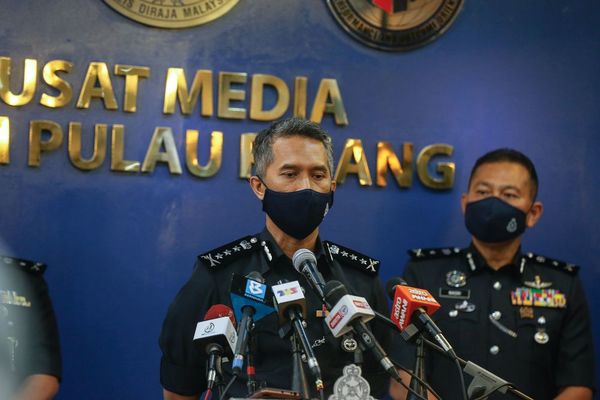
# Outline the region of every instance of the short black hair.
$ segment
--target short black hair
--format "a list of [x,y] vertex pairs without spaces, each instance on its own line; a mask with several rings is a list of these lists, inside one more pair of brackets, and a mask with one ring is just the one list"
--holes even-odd
[[538,176],[533,162],[523,153],[517,150],[509,148],[501,148],[489,152],[480,157],[475,163],[473,167],[469,178],[468,187],[470,188],[473,177],[478,168],[484,164],[503,162],[508,162],[518,164],[524,167],[528,171],[532,185],[532,198],[535,199],[537,195],[539,185]]
[[292,117],[275,122],[269,127],[261,131],[256,137],[253,144],[253,153],[256,175],[263,177],[268,166],[273,160],[272,145],[277,138],[284,137],[299,136],[306,137],[320,141],[323,145],[326,151],[328,159],[327,162],[330,173],[332,175],[333,161],[332,138],[317,123],[304,119],[296,117]]

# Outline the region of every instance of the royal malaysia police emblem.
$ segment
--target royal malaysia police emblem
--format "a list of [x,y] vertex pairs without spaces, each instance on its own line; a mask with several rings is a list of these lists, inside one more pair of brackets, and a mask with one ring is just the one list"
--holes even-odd
[[453,271],[449,271],[446,275],[446,284],[449,286],[457,288],[466,286],[467,281],[466,274],[460,271],[456,270],[451,270]]
[[352,37],[369,46],[388,51],[404,51],[425,45],[438,37],[447,30],[461,10],[464,0],[326,0],[333,15],[340,24]]
[[151,26],[161,28],[186,28],[201,25],[221,17],[228,12],[237,4],[239,0],[129,0],[104,0],[106,4],[119,13],[135,21]]

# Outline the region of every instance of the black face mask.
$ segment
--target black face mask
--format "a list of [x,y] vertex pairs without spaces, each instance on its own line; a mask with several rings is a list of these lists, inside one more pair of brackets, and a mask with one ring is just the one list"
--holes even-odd
[[295,238],[300,240],[306,237],[318,227],[333,204],[333,191],[322,193],[307,189],[291,192],[280,192],[272,191],[265,185],[266,189],[264,197],[262,201],[263,205],[263,210],[279,228],[287,234]]
[[467,204],[465,214],[465,223],[468,230],[473,236],[483,242],[492,243],[504,242],[515,238],[522,234],[526,228],[526,213],[496,197],[489,197],[482,200],[475,201]]

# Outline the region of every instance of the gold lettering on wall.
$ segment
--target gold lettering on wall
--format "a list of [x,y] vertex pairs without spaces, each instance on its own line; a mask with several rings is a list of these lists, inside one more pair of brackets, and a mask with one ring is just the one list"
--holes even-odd
[[451,156],[453,152],[453,146],[446,144],[432,144],[422,149],[417,158],[417,171],[419,178],[424,185],[430,188],[439,190],[452,188],[455,176],[455,164],[452,162],[442,162],[437,164],[436,169],[440,176],[439,177],[431,176],[429,172],[429,164],[432,158],[439,155],[447,156]]
[[7,104],[13,106],[21,106],[30,102],[35,93],[37,81],[37,60],[33,59],[25,59],[24,64],[24,68],[22,89],[20,93],[16,94],[11,91],[11,57],[0,57],[0,98]]
[[[316,97],[313,105],[310,120],[320,124],[325,113],[333,114],[337,125],[348,125],[348,120],[338,85],[336,79],[322,79],[320,83]],[[327,102],[329,98],[331,101]]]
[[[142,172],[153,172],[157,162],[163,162],[168,164],[170,173],[180,175],[182,171],[179,158],[176,147],[172,129],[168,127],[156,127],[155,129],[144,160],[142,166]],[[165,151],[160,151],[164,147]]]
[[163,113],[168,114],[174,114],[176,100],[178,98],[182,114],[190,115],[197,102],[199,94],[202,94],[201,105],[201,115],[207,117],[213,115],[213,102],[212,98],[213,94],[212,75],[212,71],[208,70],[197,70],[193,80],[191,90],[188,91],[184,68],[169,68],[167,72],[163,109]]
[[232,107],[230,103],[233,101],[244,101],[246,92],[243,90],[235,90],[231,88],[232,84],[242,84],[247,82],[247,73],[231,72],[219,72],[219,83],[218,88],[219,92],[218,97],[218,117],[222,118],[237,119],[244,119],[246,116],[246,108]]
[[223,133],[218,131],[213,131],[211,134],[210,157],[208,162],[203,166],[199,164],[197,153],[198,151],[199,131],[190,129],[186,131],[186,166],[192,175],[202,178],[206,178],[214,176],[221,167],[223,146]]
[[296,77],[294,87],[294,102],[293,115],[300,118],[306,118],[307,91],[308,78],[300,76],[301,77]]
[[53,96],[46,93],[43,93],[40,99],[40,104],[50,108],[58,108],[63,107],[69,103],[72,98],[72,88],[69,82],[61,78],[58,74],[58,72],[70,73],[73,67],[73,64],[67,61],[61,60],[54,60],[49,62],[44,66],[42,75],[45,83],[50,86],[56,89],[60,93],[56,96]]
[[402,161],[401,163],[389,142],[382,141],[377,143],[377,173],[376,182],[377,186],[383,187],[387,186],[387,175],[388,167],[400,187],[407,188],[412,185],[413,169],[413,145],[410,143],[404,143],[402,147]]
[[9,118],[4,116],[0,116],[0,164],[10,164],[10,122]]
[[116,171],[130,173],[134,173],[140,171],[140,163],[137,161],[124,160],[124,152],[125,146],[124,141],[125,137],[124,126],[120,124],[114,124],[112,130],[111,155],[111,170]]
[[93,170],[102,165],[106,157],[107,143],[107,124],[95,124],[94,144],[94,148],[92,157],[88,159],[83,159],[81,152],[81,141],[82,134],[81,123],[74,122],[70,122],[69,125],[68,150],[69,158],[72,164],[76,167],[83,170]]
[[[55,122],[47,120],[34,120],[30,122],[29,139],[29,148],[28,165],[31,167],[39,167],[41,162],[41,153],[55,150],[62,144],[63,136],[63,132],[61,126]],[[42,140],[42,132],[45,132],[49,134],[49,138],[46,140]]]
[[372,180],[366,156],[360,139],[348,139],[345,144],[342,154],[339,161],[335,175],[335,180],[338,184],[342,184],[345,181],[347,174],[356,174],[358,178],[360,185],[365,186],[372,186]]
[[258,135],[255,133],[243,133],[240,137],[240,159],[239,178],[247,179],[252,176],[252,168],[254,161],[252,152],[254,139]]
[[[94,98],[98,98],[102,99],[105,108],[111,110],[117,110],[118,107],[108,70],[107,64],[103,62],[91,62],[89,65],[80,94],[77,104],[77,108],[86,109],[90,107],[91,99]],[[100,86],[95,85],[99,83]]]
[[[278,119],[285,113],[288,108],[290,99],[289,89],[283,80],[273,75],[257,74],[252,75],[251,94],[250,119],[261,121],[268,121]],[[270,86],[274,88],[277,94],[275,105],[269,110],[263,110],[263,97],[265,86]]]
[[136,112],[137,108],[137,100],[139,85],[139,78],[146,78],[150,76],[150,67],[140,66],[123,65],[117,64],[114,69],[115,75],[121,76],[125,76],[124,105],[123,111],[128,112]]

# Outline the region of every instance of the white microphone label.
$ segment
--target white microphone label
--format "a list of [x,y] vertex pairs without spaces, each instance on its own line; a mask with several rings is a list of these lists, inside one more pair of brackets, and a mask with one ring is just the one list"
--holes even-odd
[[235,349],[235,344],[237,340],[237,333],[229,317],[222,317],[213,319],[202,321],[197,324],[193,340],[205,340],[212,337],[220,336],[224,336],[228,344],[233,352]]
[[375,314],[366,300],[362,297],[350,295],[344,295],[332,309],[325,320],[334,337],[338,337],[350,331],[353,328],[348,324],[356,318],[361,318],[365,323],[371,319],[374,318]]
[[304,297],[301,287],[298,281],[291,281],[283,284],[272,286],[272,290],[274,294],[277,304],[282,304],[303,299]]

